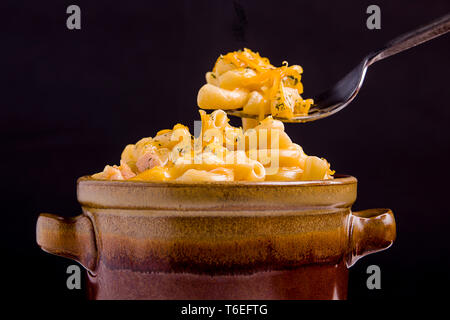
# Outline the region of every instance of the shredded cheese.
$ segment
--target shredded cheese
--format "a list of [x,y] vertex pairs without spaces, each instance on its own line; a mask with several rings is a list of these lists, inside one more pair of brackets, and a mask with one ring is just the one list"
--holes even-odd
[[[256,75],[252,76],[248,76],[242,79],[242,89],[251,90],[255,90],[262,94],[270,105],[274,105],[272,112],[272,116],[292,117],[298,115],[303,115],[308,113],[310,107],[313,103],[313,99],[304,99],[300,96],[303,92],[303,85],[301,82],[302,67],[297,65],[289,66],[288,61],[283,61],[282,66],[278,67],[273,66],[267,58],[261,57],[258,52],[254,52],[247,48],[229,53],[219,56],[213,69],[213,74],[216,74],[218,64],[223,63],[228,64],[226,68],[237,69],[251,68]],[[285,88],[291,88],[296,90],[299,95],[295,94],[295,100],[292,95],[286,94]],[[261,107],[258,113],[260,120],[266,116],[265,111],[267,108]],[[213,109],[214,105],[209,107]],[[268,90],[263,88],[268,87]],[[220,78],[222,76],[216,75]]]

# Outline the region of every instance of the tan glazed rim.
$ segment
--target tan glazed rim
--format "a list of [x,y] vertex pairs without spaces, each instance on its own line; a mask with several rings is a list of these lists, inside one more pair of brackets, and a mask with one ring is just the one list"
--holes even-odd
[[336,174],[334,179],[319,180],[291,181],[263,181],[259,182],[255,181],[227,181],[205,182],[185,182],[175,181],[155,182],[149,181],[127,180],[111,180],[95,179],[88,175],[80,177],[77,181],[77,183],[84,183],[88,182],[94,184],[109,184],[107,185],[116,184],[115,187],[124,186],[130,186],[127,184],[136,185],[144,185],[147,187],[159,187],[163,186],[172,187],[180,186],[184,187],[189,186],[199,187],[203,186],[208,187],[212,185],[231,186],[273,186],[302,186],[325,185],[339,185],[352,183],[356,183],[357,179],[350,175]]
[[272,210],[296,210],[300,208],[323,207],[349,207],[356,199],[356,178],[346,175],[337,175],[336,179],[306,181],[226,182],[193,183],[179,182],[112,181],[93,179],[89,176],[82,177],[78,180],[77,189],[78,200],[84,208],[105,208],[174,210],[178,211],[189,210]]

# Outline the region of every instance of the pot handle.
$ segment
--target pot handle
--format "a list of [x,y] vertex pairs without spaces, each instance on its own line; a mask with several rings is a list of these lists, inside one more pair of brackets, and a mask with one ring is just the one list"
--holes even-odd
[[46,252],[75,260],[88,270],[93,273],[95,269],[97,260],[97,248],[95,238],[95,234],[93,225],[90,219],[85,215],[80,215],[73,218],[64,218],[56,215],[45,213],[41,213],[38,218],[36,228],[36,240],[38,245]]
[[349,224],[349,246],[350,250],[347,261],[347,267],[350,267],[354,264],[361,258],[369,254],[384,250],[390,247],[396,238],[396,225],[393,213],[390,209],[370,209],[351,213]]

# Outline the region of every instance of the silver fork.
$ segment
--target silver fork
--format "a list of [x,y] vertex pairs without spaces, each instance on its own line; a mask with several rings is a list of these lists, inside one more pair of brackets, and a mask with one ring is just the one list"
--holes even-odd
[[[284,122],[298,123],[314,121],[324,118],[336,113],[346,107],[357,95],[363,83],[366,73],[368,67],[374,63],[442,35],[446,33],[450,30],[450,14],[448,14],[428,24],[402,35],[387,43],[381,50],[375,51],[369,54],[351,71],[343,78],[330,88],[314,98],[314,103],[307,115],[298,116],[293,118],[287,118],[273,117]],[[225,110],[227,114],[244,118],[250,118],[257,119],[258,115],[245,114],[242,110],[233,109],[231,110]]]

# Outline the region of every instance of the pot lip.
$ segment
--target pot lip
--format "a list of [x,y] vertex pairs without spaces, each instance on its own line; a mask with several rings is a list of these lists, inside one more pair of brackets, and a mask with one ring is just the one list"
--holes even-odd
[[77,183],[78,185],[82,185],[118,187],[143,187],[148,188],[159,187],[170,187],[174,188],[181,187],[215,187],[217,186],[222,188],[239,187],[258,187],[262,186],[267,187],[290,187],[288,186],[297,187],[322,186],[343,185],[357,183],[357,179],[351,175],[335,174],[335,179],[300,181],[264,181],[260,182],[250,181],[232,181],[210,182],[190,182],[170,181],[160,182],[140,181],[118,180],[107,180],[95,179],[88,175],[78,178]]

